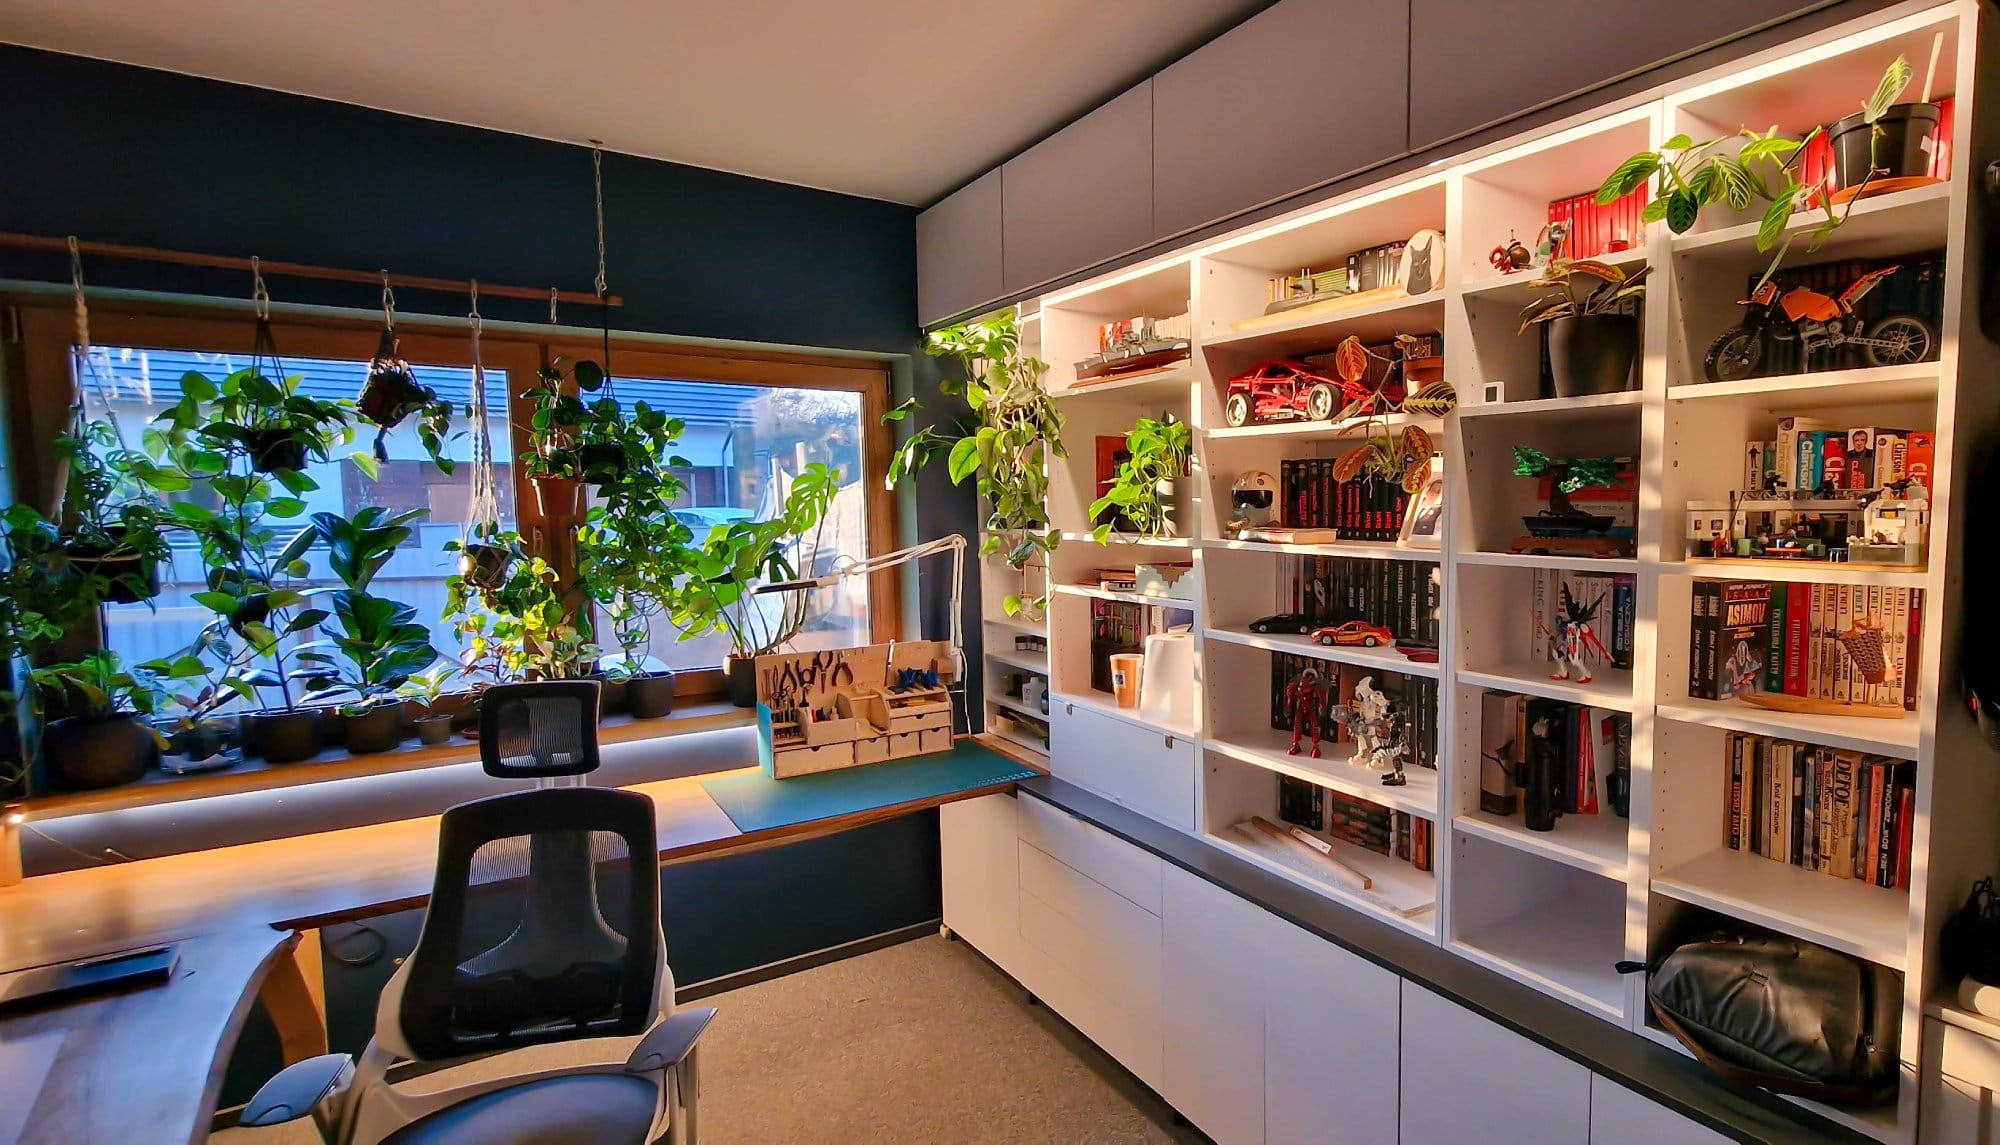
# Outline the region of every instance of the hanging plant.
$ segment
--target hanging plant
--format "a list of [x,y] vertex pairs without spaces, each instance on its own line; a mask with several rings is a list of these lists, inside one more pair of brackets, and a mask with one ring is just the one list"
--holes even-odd
[[1120,464],[1107,491],[1089,506],[1089,518],[1098,521],[1107,510],[1116,510],[1113,517],[1096,526],[1092,534],[1099,545],[1108,544],[1121,516],[1136,533],[1147,536],[1173,536],[1169,505],[1174,483],[1189,476],[1193,445],[1192,426],[1166,412],[1160,420],[1141,417],[1126,437],[1127,459]]
[[414,414],[421,414],[417,433],[428,455],[441,472],[449,476],[456,465],[444,449],[450,435],[451,405],[439,399],[434,390],[418,382],[410,365],[400,356],[399,339],[394,330],[394,299],[386,270],[383,275],[384,326],[356,403],[361,416],[378,427],[372,451],[379,462],[387,462],[386,434]]
[[[1047,604],[1047,592],[1027,594],[1028,566],[1042,560],[1059,545],[1060,533],[1049,528],[1047,459],[1068,456],[1062,440],[1065,417],[1043,384],[1048,363],[1020,353],[1017,323],[1011,311],[995,318],[933,331],[925,341],[926,353],[960,362],[967,379],[942,381],[939,388],[947,395],[963,397],[973,414],[967,422],[941,430],[933,425],[916,429],[897,447],[888,472],[888,488],[943,455],[954,485],[973,478],[987,512],[981,556],[1000,555],[1022,576],[1023,592],[1006,595],[1002,605],[1008,615],[1040,616]],[[886,421],[904,421],[920,407],[914,398],[884,415]]]

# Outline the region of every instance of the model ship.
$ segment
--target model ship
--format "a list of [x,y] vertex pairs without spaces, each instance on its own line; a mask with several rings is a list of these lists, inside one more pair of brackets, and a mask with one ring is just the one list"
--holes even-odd
[[1270,280],[1270,300],[1262,312],[1266,315],[1279,314],[1313,303],[1351,293],[1348,270],[1345,266],[1331,270],[1315,272],[1309,268],[1301,270],[1299,274],[1276,277]]
[[1190,355],[1192,335],[1191,315],[1185,312],[1168,318],[1152,319],[1140,317],[1104,324],[1099,327],[1099,353],[1076,363],[1076,378],[1080,382],[1166,366],[1186,359]]

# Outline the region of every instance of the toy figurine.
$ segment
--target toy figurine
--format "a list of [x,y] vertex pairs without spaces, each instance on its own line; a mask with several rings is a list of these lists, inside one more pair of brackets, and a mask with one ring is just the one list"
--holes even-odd
[[1560,606],[1556,619],[1556,630],[1551,634],[1540,617],[1536,617],[1537,628],[1551,637],[1550,656],[1560,667],[1560,671],[1550,673],[1550,680],[1569,680],[1573,665],[1576,672],[1576,683],[1589,684],[1593,678],[1589,665],[1591,659],[1608,659],[1608,653],[1592,626],[1604,599],[1602,592],[1587,605],[1575,598],[1566,584],[1561,587]]
[[1879,367],[1924,361],[1937,349],[1938,338],[1928,319],[1909,313],[1891,313],[1865,326],[1858,305],[1873,287],[1900,268],[1888,265],[1858,276],[1837,295],[1830,296],[1801,286],[1782,291],[1770,276],[1757,283],[1749,299],[1744,300],[1741,323],[1718,336],[1710,346],[1703,367],[1710,382],[1733,381],[1753,376],[1762,364],[1768,340],[1799,342],[1802,363],[1819,350],[1850,346],[1861,347],[1869,364]]
[[1564,245],[1569,233],[1568,224],[1561,221],[1553,221],[1546,225],[1540,233],[1531,265],[1535,267],[1547,267],[1556,259],[1562,256]]
[[1285,689],[1285,702],[1292,715],[1292,739],[1288,755],[1300,755],[1300,741],[1309,725],[1312,743],[1310,757],[1321,758],[1322,713],[1325,709],[1328,696],[1328,687],[1317,667],[1308,666]]
[[1489,255],[1489,263],[1504,274],[1511,274],[1527,268],[1533,263],[1534,255],[1526,246],[1519,241],[1515,233],[1510,230],[1509,238],[1505,244],[1493,248]]
[[1270,473],[1252,469],[1241,474],[1233,484],[1231,497],[1232,517],[1223,527],[1225,535],[1233,538],[1242,536],[1246,530],[1263,528],[1275,524],[1276,518],[1277,483]]
[[1398,756],[1394,746],[1399,716],[1389,697],[1376,688],[1372,676],[1359,680],[1350,704],[1337,713],[1342,729],[1355,740],[1355,753],[1348,763],[1372,770],[1400,769],[1397,763]]

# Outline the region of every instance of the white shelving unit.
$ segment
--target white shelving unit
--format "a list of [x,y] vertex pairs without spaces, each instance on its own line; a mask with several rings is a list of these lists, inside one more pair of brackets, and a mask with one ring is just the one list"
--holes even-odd
[[[1904,1089],[1895,1107],[1837,1118],[1885,1141],[1915,1141],[1922,1001],[1937,992],[1936,931],[1975,877],[2000,870],[2000,770],[1948,693],[1958,653],[1950,627],[1968,587],[1955,572],[1969,516],[1953,508],[1976,441],[2000,423],[2000,353],[1972,328],[1984,254],[1968,241],[1994,210],[1974,189],[1977,165],[2000,151],[2000,114],[1974,104],[1975,60],[2000,58],[2000,13],[1957,0],[1901,5],[1690,79],[1038,299],[1041,346],[1068,421],[1069,459],[1051,462],[1051,521],[1067,538],[1051,560],[1050,654],[1033,665],[1004,648],[987,665],[1047,672],[1054,699],[1052,769],[1303,885],[1629,1030],[1671,1042],[1647,1023],[1641,975],[1617,975],[1614,963],[1656,957],[1688,918],[1736,920],[1822,943],[1905,973]],[[1682,237],[1652,223],[1608,261],[1652,268],[1635,388],[1572,400],[1541,396],[1536,340],[1515,334],[1530,275],[1500,276],[1485,254],[1510,231],[1532,240],[1552,200],[1593,190],[1621,160],[1684,131],[1702,139],[1775,124],[1792,134],[1848,114],[1898,52],[1923,68],[1943,35],[1932,95],[1955,99],[1950,181],[1864,200],[1822,251],[1793,250],[1791,264],[1944,251],[1942,354],[1935,362],[1707,383],[1701,367],[1710,340],[1734,323],[1744,282],[1769,259],[1754,250],[1755,218],[1706,215]],[[1368,340],[1441,329],[1461,408],[1446,420],[1390,418],[1429,429],[1445,457],[1448,491],[1442,552],[1372,541],[1290,546],[1225,539],[1231,482],[1246,469],[1277,473],[1284,458],[1333,458],[1362,441],[1354,426],[1301,422],[1225,427],[1220,414],[1226,379],[1269,358],[1328,350],[1350,333]],[[1686,503],[1723,497],[1741,473],[1740,445],[1783,412],[1936,431],[1930,567],[1901,569],[1686,558],[1681,542]],[[1696,576],[1925,590],[1917,711],[1899,720],[1788,714],[1686,696],[1688,603]],[[1914,760],[1917,781],[1911,886],[1901,891],[1834,879],[1726,848],[1724,738],[1735,730]],[[1564,816],[1548,833],[1478,808],[1482,697],[1495,692],[1559,699],[1631,718],[1631,815]],[[1435,683],[1440,765],[1390,789],[1329,742],[1316,760],[1271,726],[1271,657],[1284,652]],[[1437,661],[1413,663],[1391,649],[1333,648],[1247,630],[1254,617],[1283,610],[1275,582],[1290,556],[1409,561],[1442,577]],[[1637,554],[1617,560],[1507,553],[1523,516],[1541,508],[1534,481],[1511,476],[1515,443],[1561,455],[1635,457],[1639,484]],[[1199,703],[1183,719],[1151,721],[1088,686],[1090,604],[1100,599],[1191,607],[1195,619]],[[1250,814],[1275,819],[1281,775],[1423,819],[1434,833],[1431,871],[1336,842],[1336,855],[1374,877],[1383,890],[1363,893],[1285,849],[1245,838],[1233,828]],[[1103,548],[1089,538],[1097,443],[1165,410],[1195,426],[1197,454],[1170,539],[1123,537]],[[1550,569],[1625,573],[1636,580],[1633,666],[1598,669],[1592,682],[1553,680],[1530,652],[1530,585]],[[1337,313],[1258,323],[1270,276],[1330,266],[1350,251],[1407,237],[1421,227],[1449,236],[1440,289]],[[1192,312],[1195,346],[1187,364],[1097,385],[1073,385],[1072,363],[1091,351],[1098,322]],[[1194,562],[1198,600],[1174,603],[1095,588],[1090,569],[1147,560]]]

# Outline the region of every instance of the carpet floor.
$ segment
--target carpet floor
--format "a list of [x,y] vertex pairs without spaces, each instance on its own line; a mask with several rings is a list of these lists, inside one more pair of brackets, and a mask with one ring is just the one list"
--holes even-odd
[[[1012,1142],[1164,1143],[1204,1141],[1197,1132],[1173,1126],[1171,1109],[1043,1007],[1029,1005],[1022,990],[962,944],[929,937],[703,999],[720,1012],[704,1041],[699,1136],[703,1145],[889,1142],[961,1143]],[[269,1130],[233,1130],[213,1135],[221,1145],[301,1145],[318,1140],[306,1123]],[[447,1085],[478,1075],[478,1063],[417,1081],[415,1088]],[[564,1060],[562,1047],[537,1052],[552,1064]]]

